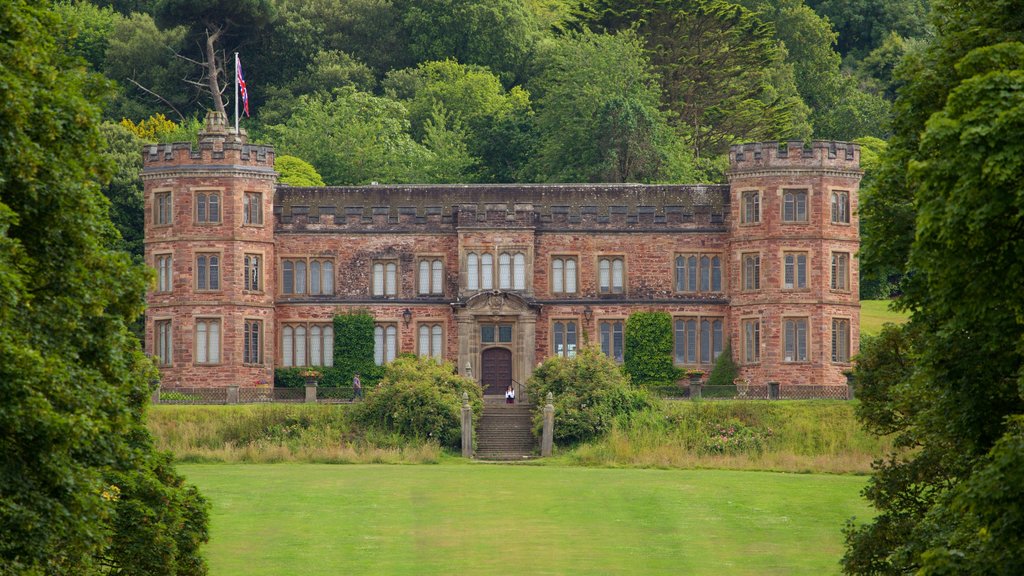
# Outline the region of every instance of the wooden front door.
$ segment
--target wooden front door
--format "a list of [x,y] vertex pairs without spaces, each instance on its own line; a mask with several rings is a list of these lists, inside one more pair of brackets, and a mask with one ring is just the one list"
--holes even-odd
[[487,348],[482,353],[482,367],[481,381],[485,395],[503,395],[508,385],[512,383],[512,352],[505,348]]

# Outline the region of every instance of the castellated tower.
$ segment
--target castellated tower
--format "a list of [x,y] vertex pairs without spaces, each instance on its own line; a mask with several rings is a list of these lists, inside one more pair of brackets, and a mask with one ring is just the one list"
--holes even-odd
[[859,167],[860,147],[844,142],[816,141],[806,147],[802,142],[749,144],[731,147],[730,158],[731,231],[729,272],[732,289],[730,322],[734,351],[744,376],[753,382],[780,381],[786,384],[840,385],[846,382],[843,372],[851,368],[850,359],[856,354],[859,340],[858,246],[857,192],[862,173]]
[[273,201],[276,179],[273,147],[247,145],[244,135],[229,130],[224,114],[209,113],[196,151],[187,143],[150,146],[144,152],[145,238],[145,261],[158,272],[157,286],[147,295],[146,347],[161,370],[163,387],[270,385],[273,381],[274,303],[274,262]]

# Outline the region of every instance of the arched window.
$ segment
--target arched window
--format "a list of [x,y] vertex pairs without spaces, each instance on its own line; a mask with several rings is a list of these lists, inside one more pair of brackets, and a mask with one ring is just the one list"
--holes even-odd
[[479,258],[478,254],[472,252],[467,255],[467,282],[466,286],[468,290],[478,290],[480,285],[480,279]]
[[525,290],[526,286],[526,271],[525,254],[518,252],[513,255],[513,289],[518,290]]
[[494,269],[493,254],[486,253],[481,256],[481,268],[480,281],[481,289],[486,290],[493,290],[494,272],[493,267]]
[[504,252],[499,255],[499,289],[512,289],[511,261],[511,254]]

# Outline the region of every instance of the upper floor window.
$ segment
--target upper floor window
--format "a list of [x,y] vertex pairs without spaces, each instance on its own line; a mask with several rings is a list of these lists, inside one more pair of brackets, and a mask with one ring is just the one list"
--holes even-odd
[[760,361],[760,319],[745,319],[741,321],[741,329],[743,340],[742,358],[744,363],[756,363]]
[[846,363],[850,361],[850,320],[836,318],[832,320],[832,362],[841,363]]
[[808,196],[807,191],[799,190],[784,190],[783,197],[783,222],[808,222],[807,202]]
[[195,203],[196,209],[195,218],[197,223],[218,223],[221,221],[220,204],[220,194],[216,192],[197,192],[195,195]]
[[569,358],[576,356],[578,331],[577,322],[574,320],[557,320],[553,323],[552,330],[552,351],[554,355]]
[[747,224],[760,222],[760,191],[746,191],[741,194],[741,223]]
[[282,260],[282,294],[297,294],[326,295],[334,293],[333,278],[333,261],[328,259],[317,259],[294,258]]
[[611,293],[623,293],[624,289],[624,259],[621,257],[603,257],[598,260],[599,288],[600,293],[604,294]]
[[172,224],[173,213],[172,208],[172,196],[171,192],[159,192],[154,194],[154,207],[153,212],[155,225],[168,225]]
[[606,320],[599,322],[599,336],[601,349],[603,353],[618,362],[623,362],[623,346],[624,324],[622,320]]
[[243,363],[257,365],[262,363],[263,353],[262,355],[263,323],[259,320],[245,320],[244,324],[243,345]]
[[159,320],[154,323],[154,355],[157,360],[157,364],[161,366],[169,366],[172,362],[172,347],[171,320]]
[[803,362],[808,360],[808,337],[807,332],[808,320],[805,318],[789,318],[784,320],[783,325],[783,362]]
[[716,360],[723,350],[723,320],[719,318],[677,318],[674,323],[675,341],[675,362],[682,364],[711,364]]
[[494,259],[492,254],[488,253],[483,253],[471,252],[467,254],[467,281],[466,286],[468,290],[493,290]]
[[676,256],[675,263],[675,287],[678,292],[722,292],[722,282],[721,259],[719,255],[695,254],[681,254]]
[[510,253],[508,252],[503,252],[498,256],[499,269],[498,273],[499,281],[499,289],[505,289],[524,290],[526,286],[526,262],[525,255],[521,252]]
[[443,349],[444,345],[443,332],[443,328],[441,324],[420,324],[418,330],[418,355],[425,357],[432,357],[439,360],[443,359]]
[[573,294],[577,292],[577,262],[576,258],[559,256],[552,259],[552,264],[551,268],[552,272],[551,282],[552,286],[552,292],[556,294]]
[[218,254],[207,254],[201,253],[196,255],[196,290],[220,290],[219,279],[220,275]]
[[480,338],[481,342],[486,344],[491,343],[512,343],[513,327],[511,324],[480,324]]
[[195,342],[196,350],[195,361],[199,364],[216,364],[220,363],[220,328],[221,324],[219,319],[198,319],[196,322],[196,338]]
[[282,364],[287,367],[296,366],[333,366],[333,324],[287,324],[282,327]]
[[254,254],[244,254],[244,290],[249,291],[262,291],[262,256]]
[[834,223],[841,223],[846,224],[850,223],[849,193],[845,191],[833,191],[831,195],[831,221]]
[[173,267],[171,254],[164,254],[155,256],[155,261],[158,274],[157,292],[168,292],[172,290],[172,273]]
[[372,296],[394,297],[397,296],[397,287],[398,283],[397,278],[397,263],[393,261],[381,261],[373,263],[373,277]]
[[443,261],[439,259],[424,258],[419,261],[418,266],[418,294],[423,295],[433,294],[438,295],[443,294],[443,284],[444,276]]
[[807,254],[802,252],[788,252],[784,254],[784,280],[783,287],[787,289],[801,289],[807,287]]
[[263,225],[263,216],[262,193],[247,192],[243,194],[243,224],[248,225]]
[[749,290],[751,291],[760,289],[760,254],[744,254],[742,257],[742,270],[743,290]]
[[393,361],[397,354],[397,326],[393,324],[379,324],[375,326],[374,337],[374,356],[376,365],[382,365]]
[[849,290],[849,253],[833,252],[831,266],[831,289],[838,290]]

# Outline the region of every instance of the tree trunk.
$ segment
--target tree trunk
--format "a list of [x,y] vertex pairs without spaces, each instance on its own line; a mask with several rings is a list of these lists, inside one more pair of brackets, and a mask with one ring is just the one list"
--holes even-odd
[[[224,104],[219,84],[219,72],[216,59],[216,51],[215,44],[223,32],[223,28],[214,26],[207,24],[206,51],[206,63],[209,88],[213,98],[214,106],[215,110],[220,113],[226,115]],[[213,33],[209,32],[212,27],[214,29]]]

